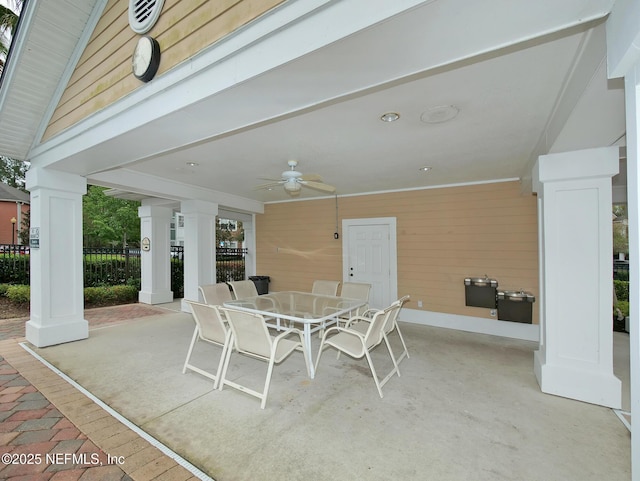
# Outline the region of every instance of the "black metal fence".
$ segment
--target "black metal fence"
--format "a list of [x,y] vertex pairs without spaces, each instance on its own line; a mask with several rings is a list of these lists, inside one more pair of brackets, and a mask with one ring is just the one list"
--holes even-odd
[[216,251],[216,264],[217,282],[223,282],[243,280],[245,279],[245,260],[247,252],[247,249],[239,248],[227,248],[219,247]]
[[[140,286],[141,273],[140,248],[95,248],[85,247],[83,251],[84,273],[84,287],[90,287],[126,284]],[[29,284],[29,267],[30,251],[29,246],[4,244],[0,244],[0,283],[19,284]],[[248,249],[224,248],[216,248],[216,259],[217,281],[221,282],[245,279],[245,259]],[[175,297],[183,297],[184,273],[184,248],[180,246],[172,246],[170,250],[171,268],[171,285]]]
[[614,280],[620,280],[629,281],[629,261],[624,261],[614,260],[613,265],[613,274]]

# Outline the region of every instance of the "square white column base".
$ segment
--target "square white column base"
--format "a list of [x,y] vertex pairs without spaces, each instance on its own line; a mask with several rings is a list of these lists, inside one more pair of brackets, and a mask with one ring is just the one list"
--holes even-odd
[[581,369],[574,366],[567,366],[547,363],[543,352],[539,350],[534,352],[534,371],[542,392],[615,409],[621,409],[621,381],[612,374],[608,374],[599,370]]
[[155,304],[170,303],[174,300],[172,291],[152,292],[139,291],[139,302],[141,303],[153,305]]
[[45,347],[88,338],[88,321],[82,319],[80,320],[72,321],[54,324],[48,326],[44,326],[33,323],[31,320],[26,323],[26,340],[37,347]]

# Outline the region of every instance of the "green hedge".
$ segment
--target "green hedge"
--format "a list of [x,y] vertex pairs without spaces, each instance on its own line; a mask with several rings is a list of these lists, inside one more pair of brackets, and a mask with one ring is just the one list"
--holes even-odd
[[85,306],[90,307],[97,307],[118,304],[132,303],[137,302],[138,296],[138,290],[135,286],[129,285],[118,285],[116,286],[111,286],[89,287],[84,288],[84,298]]
[[629,302],[629,282],[620,280],[614,280],[614,287],[617,301],[624,301]]
[[84,264],[84,287],[96,287],[114,285],[121,285],[130,284],[133,279],[140,279],[140,258],[131,258],[127,259],[120,257],[113,257],[109,258],[96,260],[89,259],[85,259]]
[[12,255],[4,255],[0,256],[0,283],[29,285],[30,283],[29,271],[30,267],[30,259],[28,255]]
[[[85,307],[96,307],[137,302],[139,289],[135,286],[131,285],[88,287],[84,288],[84,299]],[[7,297],[13,304],[20,305],[28,304],[30,300],[30,286],[26,285],[16,285],[0,284],[0,296]]]

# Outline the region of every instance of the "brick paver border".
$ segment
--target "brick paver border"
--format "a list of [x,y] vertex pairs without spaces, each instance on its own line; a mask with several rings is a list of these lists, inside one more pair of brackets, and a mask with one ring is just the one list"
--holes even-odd
[[[55,373],[32,355],[18,343],[24,339],[8,339],[0,342],[0,351],[7,362],[34,387],[34,400],[22,400],[37,403],[43,400],[38,393],[48,400],[71,424],[66,427],[70,429],[74,426],[81,432],[98,448],[119,462],[103,467],[110,470],[115,464],[135,481],[194,481],[199,479],[188,470],[117,419],[70,383]],[[32,422],[48,423],[35,416]],[[34,411],[43,407],[37,408],[34,403]],[[12,396],[10,391],[4,395]],[[39,440],[31,440],[35,444]]]

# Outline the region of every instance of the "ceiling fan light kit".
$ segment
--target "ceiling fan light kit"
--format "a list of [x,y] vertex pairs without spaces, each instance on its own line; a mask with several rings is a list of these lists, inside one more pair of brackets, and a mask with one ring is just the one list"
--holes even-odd
[[284,184],[284,188],[287,192],[291,193],[292,192],[296,192],[301,190],[301,184],[299,184],[294,178],[287,180]]

